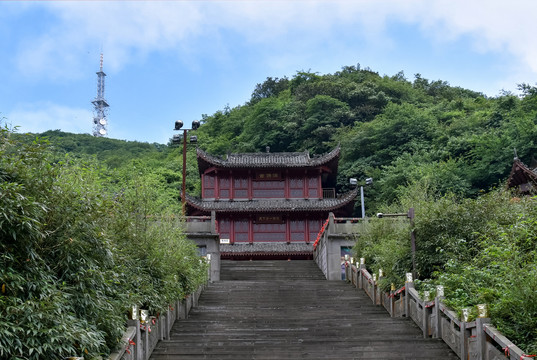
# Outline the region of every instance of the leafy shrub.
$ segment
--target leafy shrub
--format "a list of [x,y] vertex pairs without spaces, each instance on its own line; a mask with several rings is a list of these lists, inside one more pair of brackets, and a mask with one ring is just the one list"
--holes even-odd
[[383,270],[384,277],[380,285],[384,290],[388,290],[393,282],[396,286],[400,286],[404,284],[404,275],[411,268],[410,227],[408,221],[401,221],[398,219],[373,219],[363,228],[364,230],[359,236],[353,250],[355,258],[366,258],[366,267],[373,273],[378,273],[379,268]]
[[[527,353],[537,353],[537,282],[536,278],[537,264],[537,209],[532,198],[514,198],[507,192],[498,190],[472,199],[459,199],[456,195],[435,196],[435,191],[422,181],[400,190],[400,207],[391,207],[388,212],[406,212],[410,206],[415,208],[416,259],[418,278],[416,285],[419,290],[432,290],[437,283],[445,286],[445,303],[460,313],[462,309],[484,303],[488,303],[493,324]],[[388,219],[376,219],[370,223],[369,228],[359,235],[355,248],[357,257],[366,257],[367,267],[376,272],[380,266],[386,273],[386,282],[380,285],[386,289],[390,281],[401,285],[405,272],[412,271],[408,221],[395,221]]]
[[109,171],[92,161],[86,162],[66,157],[64,161],[54,161],[47,143],[39,140],[25,144],[14,140],[11,131],[0,128],[0,315],[0,359],[62,359],[69,356],[83,356],[93,358],[108,354],[118,342],[125,327],[127,308],[132,304],[144,305],[154,312],[162,311],[173,301],[192,291],[205,279],[207,265],[200,263],[195,245],[185,239],[180,221],[171,215],[176,207],[163,178],[141,169],[131,169],[130,176]]

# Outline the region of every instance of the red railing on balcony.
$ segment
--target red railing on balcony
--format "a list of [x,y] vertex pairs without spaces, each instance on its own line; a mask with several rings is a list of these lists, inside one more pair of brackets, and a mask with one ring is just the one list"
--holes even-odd
[[323,188],[323,198],[326,199],[332,199],[336,198],[335,192],[335,188]]

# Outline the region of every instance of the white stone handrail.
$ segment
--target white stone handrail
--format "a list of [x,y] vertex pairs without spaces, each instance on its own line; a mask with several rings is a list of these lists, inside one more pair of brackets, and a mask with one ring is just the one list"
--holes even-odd
[[364,290],[374,303],[383,306],[392,317],[409,317],[421,328],[424,337],[439,338],[449,345],[452,350],[462,359],[500,360],[501,359],[515,360],[533,359],[535,355],[524,354],[524,352],[498,331],[490,322],[490,317],[479,317],[473,321],[460,320],[456,313],[447,307],[443,302],[443,296],[438,296],[433,299],[422,299],[416,290],[410,276],[404,287],[397,289],[393,289],[389,292],[382,292],[377,285],[382,276],[377,279],[367,271],[365,264],[353,264],[349,262],[346,266],[346,281],[358,289]]
[[140,320],[128,320],[128,326],[117,349],[109,356],[109,360],[148,360],[151,354],[159,340],[166,340],[170,338],[170,331],[176,320],[186,319],[191,309],[197,306],[200,294],[206,285],[202,285],[199,289],[182,300],[178,300],[174,305],[170,305],[165,313],[160,313],[158,317],[154,316],[150,316],[148,320],[142,323]]

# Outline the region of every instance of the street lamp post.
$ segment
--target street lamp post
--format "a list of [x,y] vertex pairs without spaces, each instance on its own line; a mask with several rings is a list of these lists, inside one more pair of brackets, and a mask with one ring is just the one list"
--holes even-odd
[[[365,217],[365,210],[364,191],[364,187],[362,184],[360,187],[361,211],[362,217],[363,220]],[[373,182],[373,178],[366,178],[365,181],[365,185],[371,185]],[[351,178],[350,180],[350,184],[353,185],[357,185],[357,179],[355,178]]]
[[[192,129],[183,129],[183,147],[182,158],[183,162],[182,167],[182,189],[181,193],[182,207],[182,216],[186,215],[186,152],[187,148],[186,139],[188,130],[197,130],[200,125],[200,121],[195,119],[192,123]],[[183,122],[180,120],[176,120],[174,130],[179,131],[183,126]],[[180,141],[178,135],[174,135],[172,141],[173,143],[177,143]],[[197,140],[197,136],[192,136],[190,140],[191,143],[195,143]]]

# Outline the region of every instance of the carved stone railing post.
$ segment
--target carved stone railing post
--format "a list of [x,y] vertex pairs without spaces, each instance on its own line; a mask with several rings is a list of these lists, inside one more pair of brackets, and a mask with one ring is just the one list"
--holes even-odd
[[183,299],[178,301],[178,319],[186,319],[186,303],[185,299]]
[[477,305],[478,311],[478,316],[476,320],[476,331],[477,349],[476,349],[480,359],[485,359],[487,351],[487,334],[486,336],[484,325],[491,323],[488,312],[488,306],[485,304]]
[[467,322],[463,320],[460,324],[460,347],[461,359],[467,359],[468,357],[468,345],[469,331],[467,328]]
[[442,285],[438,285],[436,288],[435,304],[434,309],[435,315],[435,319],[434,328],[435,326],[434,337],[437,338],[442,338],[442,325],[441,318],[440,303],[444,298],[444,288]]
[[366,267],[365,266],[365,258],[360,258],[360,262],[359,269],[356,271],[360,272],[358,274],[358,287],[359,289],[363,289],[363,276],[362,269],[363,271]]
[[371,290],[372,296],[373,304],[377,305],[377,278],[376,274],[373,274],[372,277],[372,292]]
[[181,300],[177,300],[175,303],[175,320],[177,320],[181,319],[181,311],[182,309],[181,304]]
[[487,350],[487,336],[484,329],[484,325],[489,324],[491,323],[490,318],[477,318],[476,321],[476,340],[478,345],[476,350],[479,355],[478,359],[485,359],[485,357]]
[[[377,286],[376,291],[376,298],[379,300],[377,300],[382,307],[383,298],[381,288]],[[383,270],[381,269],[379,269],[378,274],[378,278],[377,283],[380,283],[382,279],[384,276]]]
[[140,326],[140,322],[137,318],[136,320],[127,320],[127,326],[131,328],[131,326],[136,328],[136,332],[133,340],[136,345],[135,344],[134,357],[136,359],[143,359],[143,347],[141,343],[142,338],[141,335]]
[[168,308],[166,312],[166,320],[164,323],[165,327],[163,333],[163,338],[165,339],[169,339],[170,329],[171,314],[169,307]]
[[410,297],[409,292],[411,288],[414,289],[414,286],[412,273],[406,273],[405,290],[404,300],[405,314],[406,317],[410,317]]
[[423,305],[422,312],[423,310],[422,317],[423,338],[428,338],[429,332],[429,327],[430,315],[431,309],[426,305],[429,301],[430,294],[428,290],[424,292],[423,303]]
[[389,297],[389,312],[391,317],[393,318],[395,315],[395,290],[396,292],[395,284],[393,283],[391,283]]

